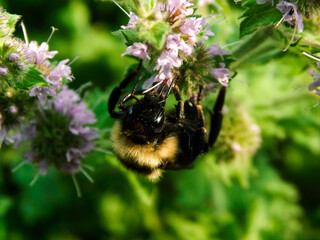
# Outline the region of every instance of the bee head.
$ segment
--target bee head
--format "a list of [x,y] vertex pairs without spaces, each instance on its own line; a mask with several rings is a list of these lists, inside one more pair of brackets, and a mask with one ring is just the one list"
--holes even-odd
[[141,141],[141,143],[147,143],[153,141],[162,130],[165,117],[164,109],[165,105],[165,97],[157,93],[148,93],[141,99],[130,106],[127,109],[122,122],[123,131],[128,137],[133,138],[137,141]]

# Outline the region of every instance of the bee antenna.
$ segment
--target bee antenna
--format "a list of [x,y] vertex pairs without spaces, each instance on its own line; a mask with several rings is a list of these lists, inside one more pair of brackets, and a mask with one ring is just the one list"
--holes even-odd
[[156,84],[142,92],[142,94],[148,93],[149,92],[159,86],[162,82],[157,82]]
[[165,82],[165,80],[160,83],[162,83],[159,90],[160,90],[159,93],[161,95],[163,93],[165,85],[166,85]]
[[169,95],[171,91],[175,84],[175,80],[177,79],[173,79],[170,85],[167,93],[166,94],[165,98],[166,100]]

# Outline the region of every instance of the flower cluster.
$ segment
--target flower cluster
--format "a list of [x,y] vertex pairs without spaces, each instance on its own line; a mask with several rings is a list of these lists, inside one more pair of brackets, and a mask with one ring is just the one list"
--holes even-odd
[[[159,2],[147,13],[138,9],[136,13],[130,12],[130,19],[127,26],[122,26],[123,31],[129,30],[135,32],[140,42],[134,42],[129,46],[123,55],[128,54],[143,59],[147,59],[145,65],[148,66],[150,73],[156,72],[151,78],[146,81],[143,87],[147,88],[157,83],[163,83],[169,86],[173,80],[177,81],[180,88],[185,89],[192,88],[190,84],[195,81],[198,84],[205,85],[205,80],[211,79],[215,79],[224,86],[227,86],[230,72],[225,66],[223,62],[223,58],[213,60],[214,56],[227,54],[227,52],[222,50],[215,45],[206,50],[204,55],[202,40],[214,35],[208,28],[207,19],[195,15],[195,11],[192,4],[187,0],[169,0],[165,2]],[[199,59],[200,56],[209,61],[201,67],[197,62],[204,62],[204,59]],[[190,68],[202,74],[191,74]],[[161,26],[162,31],[157,32],[157,28]],[[151,32],[156,33],[152,36]],[[154,38],[158,38],[157,42]]]
[[69,59],[66,59],[59,62],[57,66],[53,66],[48,59],[52,59],[59,51],[49,51],[49,46],[47,42],[43,42],[39,47],[37,41],[31,41],[27,49],[27,57],[32,64],[36,65],[36,67],[42,74],[42,75],[50,87],[38,87],[33,88],[30,92],[32,96],[36,95],[39,99],[41,103],[45,103],[45,98],[48,94],[50,96],[54,95],[54,92],[60,90],[62,85],[62,79],[64,78],[70,81],[72,80],[71,70],[70,66],[66,65],[69,61]]
[[3,141],[6,143],[12,143],[13,139],[9,136],[11,131],[17,131],[22,122],[27,121],[33,117],[34,112],[37,107],[37,98],[41,105],[45,105],[48,96],[54,96],[57,92],[61,90],[63,79],[72,80],[71,69],[67,64],[69,60],[67,59],[60,62],[56,65],[52,65],[49,60],[53,58],[57,53],[57,51],[49,51],[49,47],[48,43],[43,43],[39,46],[34,40],[29,43],[25,43],[17,38],[13,37],[16,22],[19,20],[19,16],[14,15],[7,13],[0,8],[0,78],[1,82],[0,91],[0,148]]
[[95,146],[94,140],[98,137],[96,129],[88,125],[92,124],[96,122],[95,116],[93,112],[88,110],[86,104],[80,100],[79,96],[73,91],[64,86],[62,90],[51,100],[48,100],[48,107],[43,109],[39,109],[35,119],[23,127],[21,132],[15,136],[17,146],[24,143],[29,145],[29,151],[24,153],[25,163],[34,164],[39,170],[39,175],[46,175],[51,165],[55,166],[58,170],[71,175],[81,170],[81,159],[85,157]]

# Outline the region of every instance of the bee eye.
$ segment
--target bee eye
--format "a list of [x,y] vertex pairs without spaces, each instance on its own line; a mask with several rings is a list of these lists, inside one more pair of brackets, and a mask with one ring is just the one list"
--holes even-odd
[[133,112],[132,107],[133,106],[130,106],[127,112],[128,115],[132,115]]
[[156,127],[158,127],[162,125],[164,120],[164,116],[162,112],[161,112],[154,118],[153,122]]

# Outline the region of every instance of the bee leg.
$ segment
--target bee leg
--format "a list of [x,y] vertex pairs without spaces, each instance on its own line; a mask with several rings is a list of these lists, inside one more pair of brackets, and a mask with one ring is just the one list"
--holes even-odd
[[211,123],[209,136],[208,145],[210,147],[212,147],[216,141],[220,132],[222,125],[223,116],[222,111],[225,99],[226,89],[225,87],[222,87],[219,92],[213,111],[213,112],[211,115]]
[[196,142],[199,144],[195,144],[194,149],[194,153],[196,156],[203,152],[207,152],[208,150],[208,145],[205,139],[206,139],[206,133],[207,131],[205,127],[205,120],[201,103],[201,95],[203,87],[204,86],[200,85],[200,88],[197,96],[195,102],[196,111],[197,115],[197,121],[198,127],[196,137]]
[[173,92],[176,100],[177,100],[178,104],[176,106],[176,118],[177,122],[181,119],[183,119],[185,117],[184,112],[184,102],[182,100],[180,93],[180,91],[177,85],[176,84],[173,88]]
[[111,117],[115,118],[119,118],[123,115],[119,112],[116,112],[115,109],[122,93],[122,89],[123,89],[138,75],[142,65],[142,61],[140,61],[136,69],[125,78],[118,86],[114,88],[109,97],[108,104],[108,111]]

